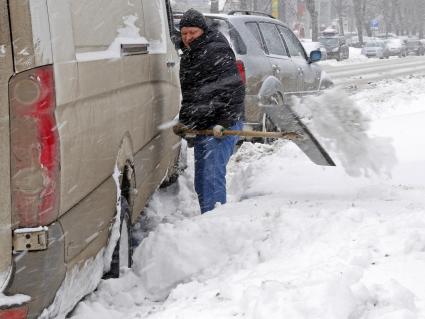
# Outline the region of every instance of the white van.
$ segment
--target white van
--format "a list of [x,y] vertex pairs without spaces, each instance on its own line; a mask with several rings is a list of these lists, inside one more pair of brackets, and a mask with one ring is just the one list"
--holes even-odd
[[167,176],[171,175],[179,154],[179,139],[168,129],[161,129],[162,124],[172,121],[178,113],[180,102],[178,71],[178,57],[170,36],[171,8],[167,0],[0,0],[0,302],[0,318],[36,318],[43,312],[42,318],[52,318],[71,310],[79,299],[94,289],[105,272],[118,276],[120,266],[129,266],[131,262],[130,232],[132,224],[143,209],[149,197]]

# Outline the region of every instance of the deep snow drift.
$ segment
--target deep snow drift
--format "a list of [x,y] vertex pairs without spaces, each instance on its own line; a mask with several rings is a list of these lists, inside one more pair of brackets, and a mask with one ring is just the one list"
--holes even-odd
[[127,270],[121,279],[102,281],[97,291],[81,302],[72,315],[74,319],[113,318],[154,318],[171,319],[244,318],[267,319],[273,318],[350,319],[402,319],[425,318],[425,148],[423,124],[425,120],[425,77],[414,78],[382,82],[349,97],[371,121],[369,132],[371,138],[391,138],[398,162],[392,170],[392,177],[373,175],[354,178],[346,173],[336,151],[331,153],[338,167],[320,167],[313,164],[290,142],[280,141],[271,146],[245,143],[231,161],[228,172],[229,203],[201,216],[193,189],[193,162],[173,187],[157,192],[151,200],[139,236],[149,227],[153,229],[134,253],[134,270]]

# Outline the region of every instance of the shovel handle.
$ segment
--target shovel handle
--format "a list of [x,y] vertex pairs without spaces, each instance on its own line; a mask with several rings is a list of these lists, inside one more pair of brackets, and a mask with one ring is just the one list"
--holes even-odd
[[[251,131],[229,130],[224,130],[223,133],[224,136],[235,136],[252,137],[275,138],[279,138],[291,140],[295,140],[302,139],[302,135],[294,132],[273,132]],[[188,135],[203,135],[210,136],[214,135],[212,130],[193,130],[189,129],[187,130],[183,130],[182,133]]]

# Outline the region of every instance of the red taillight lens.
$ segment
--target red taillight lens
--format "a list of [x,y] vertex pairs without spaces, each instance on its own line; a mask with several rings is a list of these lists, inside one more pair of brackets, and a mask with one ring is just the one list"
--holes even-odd
[[28,311],[27,307],[23,306],[22,307],[12,308],[10,309],[0,310],[0,319],[26,319],[27,317]]
[[31,227],[43,225],[47,225],[56,219],[58,213],[59,197],[59,140],[55,116],[55,100],[53,66],[45,66],[21,73],[13,77],[9,83],[10,97],[11,131],[11,174],[13,214],[14,224],[21,227]]
[[241,60],[237,60],[236,63],[238,70],[244,84],[246,83],[246,73],[244,64]]

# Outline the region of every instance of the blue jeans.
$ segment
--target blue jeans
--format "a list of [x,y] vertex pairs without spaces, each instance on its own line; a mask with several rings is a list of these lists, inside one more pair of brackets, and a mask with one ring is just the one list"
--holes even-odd
[[[226,204],[226,166],[234,150],[234,148],[239,138],[238,136],[228,136],[221,138],[216,138],[209,136],[197,136],[195,139],[194,151],[195,159],[195,179],[194,183],[201,209],[201,214],[214,209],[216,203]],[[241,130],[243,126],[242,120],[228,129],[232,130]]]

